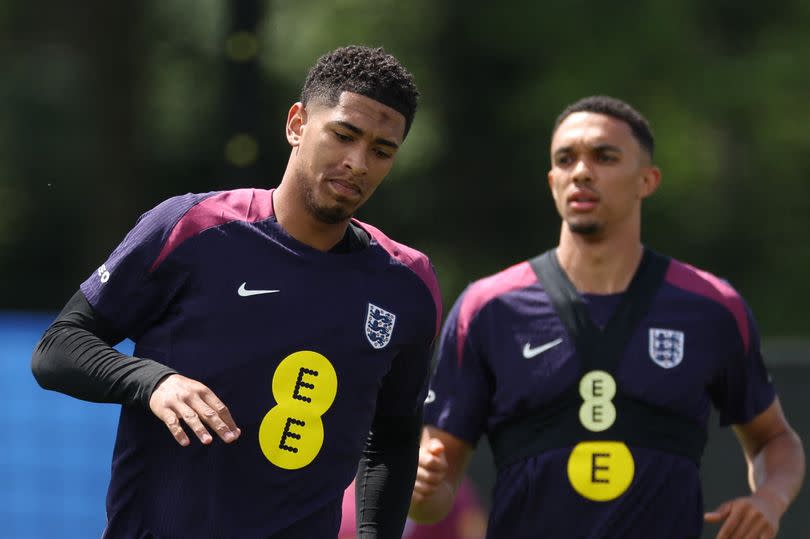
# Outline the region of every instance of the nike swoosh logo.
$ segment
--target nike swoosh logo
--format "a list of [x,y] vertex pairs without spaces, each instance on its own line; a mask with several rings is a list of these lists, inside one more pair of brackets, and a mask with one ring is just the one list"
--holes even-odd
[[529,359],[533,358],[538,355],[558,345],[563,342],[563,338],[559,338],[539,346],[535,348],[532,348],[529,343],[526,343],[523,349],[523,354],[524,358]]
[[279,290],[250,290],[246,289],[246,282],[243,282],[240,286],[238,290],[238,295],[242,297],[248,297],[258,295],[276,293],[281,291]]

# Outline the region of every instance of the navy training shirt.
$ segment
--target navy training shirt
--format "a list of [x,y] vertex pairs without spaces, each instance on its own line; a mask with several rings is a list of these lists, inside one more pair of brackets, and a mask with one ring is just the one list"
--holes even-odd
[[[508,420],[549,408],[569,387],[580,383],[583,372],[572,340],[528,261],[471,284],[457,301],[444,326],[438,346],[439,362],[425,409],[425,421],[475,446],[481,435],[490,435]],[[703,507],[698,464],[683,456],[607,438],[595,452],[588,444],[551,448],[498,469],[487,537],[563,539],[576,538],[672,539],[699,538],[702,526]],[[712,404],[718,410],[723,424],[748,422],[770,405],[776,396],[762,361],[756,324],[742,298],[723,280],[681,262],[670,260],[663,282],[653,296],[651,307],[631,334],[611,381],[625,394],[679,414],[705,429]],[[584,295],[592,321],[603,327],[622,298],[618,295]],[[606,417],[612,398],[604,374],[595,382],[590,378],[585,388],[599,388],[599,419]]]
[[108,537],[335,537],[339,528],[342,494],[353,478],[373,418],[412,416],[423,401],[431,347],[441,319],[438,283],[426,255],[391,240],[374,227],[354,220],[372,238],[368,248],[341,254],[320,252],[293,239],[274,219],[271,190],[241,189],[232,191],[183,195],[166,201],[145,214],[105,263],[80,286],[95,311],[119,332],[136,342],[134,355],[153,359],[209,386],[226,405],[243,433],[237,442],[227,445],[217,438],[207,447],[193,437],[190,446],[182,448],[150,410],[135,406],[122,406],[107,500]]

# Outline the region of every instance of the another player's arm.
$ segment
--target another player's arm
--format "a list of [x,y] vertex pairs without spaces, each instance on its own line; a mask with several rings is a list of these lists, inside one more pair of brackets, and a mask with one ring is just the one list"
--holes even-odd
[[425,426],[422,433],[417,474],[410,505],[409,516],[418,523],[433,523],[443,519],[451,511],[458,487],[465,473],[473,452],[473,447],[467,442],[456,437],[445,431],[432,426]]
[[125,355],[111,347],[122,339],[99,316],[79,290],[69,301],[38,343],[32,357],[32,373],[43,389],[55,390],[86,401],[116,403],[124,405],[140,404],[149,407],[153,413],[165,423],[178,443],[188,446],[189,440],[181,425],[181,420],[186,423],[203,443],[210,443],[212,439],[205,425],[213,429],[226,442],[234,441],[240,433],[226,407],[209,388],[198,382],[180,375],[165,365],[149,359]]
[[723,522],[716,539],[729,539],[751,537],[770,539],[776,536],[780,519],[798,493],[805,473],[805,459],[801,440],[785,419],[778,397],[769,407],[748,423],[733,426],[748,464],[750,486],[753,494],[723,503],[714,511],[706,514],[706,521],[714,523]]

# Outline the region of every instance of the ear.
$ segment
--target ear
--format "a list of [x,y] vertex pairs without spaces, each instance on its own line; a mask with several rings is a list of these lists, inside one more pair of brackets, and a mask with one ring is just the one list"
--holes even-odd
[[306,110],[301,102],[295,102],[289,110],[286,125],[286,138],[291,146],[296,147],[300,144],[304,125],[306,124],[307,116]]
[[641,182],[639,194],[639,199],[644,199],[653,194],[657,189],[661,181],[661,172],[659,168],[651,165],[645,167],[642,171]]
[[549,170],[547,174],[548,185],[552,196],[552,197],[556,203],[557,199],[557,195],[556,192],[554,188],[554,183],[552,171],[553,170]]

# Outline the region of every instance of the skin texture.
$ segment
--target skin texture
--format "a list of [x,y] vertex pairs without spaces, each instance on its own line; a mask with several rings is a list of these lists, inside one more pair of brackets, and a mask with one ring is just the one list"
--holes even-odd
[[[656,191],[661,179],[661,171],[651,163],[651,156],[642,148],[626,122],[603,114],[577,112],[568,116],[553,134],[551,146],[551,168],[548,174],[548,184],[562,223],[557,254],[561,265],[580,293],[610,294],[625,291],[644,253],[641,238],[641,202]],[[781,517],[798,492],[805,472],[804,454],[801,442],[786,420],[778,400],[748,423],[733,426],[748,463],[751,494],[725,502],[704,516],[706,523],[718,525],[717,539],[772,539],[777,533]],[[467,468],[473,449],[468,443],[440,429],[427,425],[423,432],[417,476],[412,497],[410,516],[418,522],[434,522],[443,518],[451,508],[456,489]]]
[[288,115],[286,134],[292,150],[287,169],[280,185],[274,194],[274,208],[279,222],[295,238],[314,247],[325,251],[331,248],[343,237],[351,215],[365,203],[391,169],[397,151],[404,138],[405,118],[399,112],[370,98],[349,92],[342,92],[335,107],[312,101],[305,107],[300,103],[293,104]]
[[[273,194],[274,211],[279,223],[294,239],[322,251],[328,251],[343,238],[353,213],[367,201],[391,169],[396,154],[404,138],[406,119],[401,113],[368,97],[343,91],[334,105],[313,100],[306,106],[299,102],[292,105],[288,113],[286,128],[287,139],[292,148],[288,164],[280,185]],[[179,445],[188,446],[190,441],[182,423],[194,433],[202,444],[212,443],[210,429],[226,443],[236,442],[241,433],[224,403],[204,384],[177,374],[172,374],[163,379],[156,387],[150,399],[150,410],[163,421]]]

